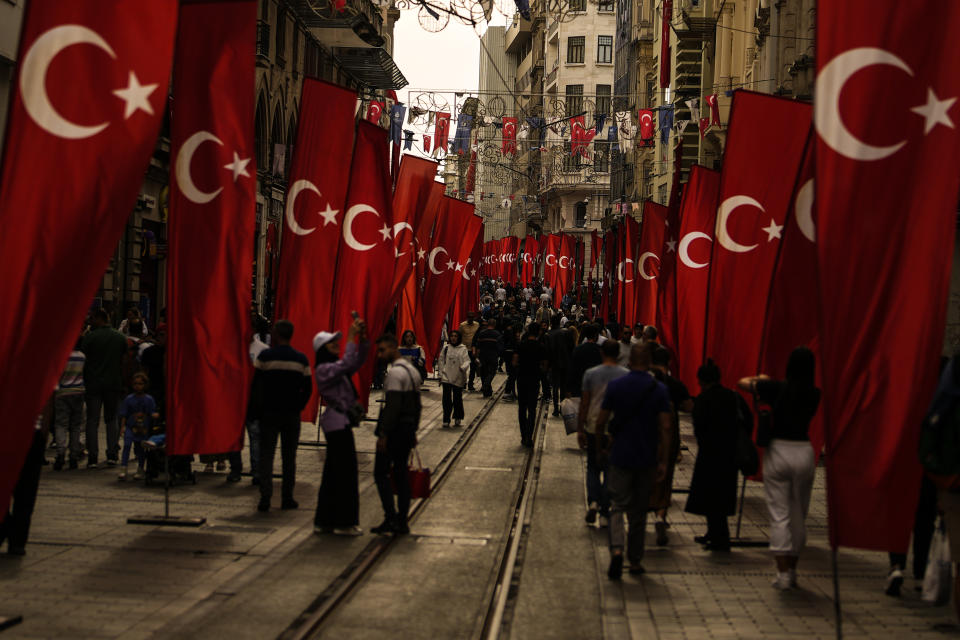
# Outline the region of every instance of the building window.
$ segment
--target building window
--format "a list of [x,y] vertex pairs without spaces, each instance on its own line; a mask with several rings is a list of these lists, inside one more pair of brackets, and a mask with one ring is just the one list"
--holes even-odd
[[575,208],[575,226],[581,228],[586,227],[587,217],[587,203],[581,201],[576,203]]
[[586,12],[586,0],[570,0],[569,5],[570,11],[581,12]]
[[597,54],[597,63],[611,63],[613,58],[612,56],[613,50],[613,36],[598,35]]
[[298,67],[299,53],[299,48],[300,32],[296,23],[293,23],[293,34],[291,58],[291,71],[296,73]]
[[662,205],[666,206],[667,202],[667,184],[661,184],[658,188],[657,202]]
[[585,36],[574,36],[568,38],[567,53],[567,63],[584,63],[585,57]]
[[269,8],[270,0],[261,0],[261,20],[266,21],[264,22],[269,22]]
[[598,11],[603,12],[614,12],[614,4],[613,0],[599,0],[598,5]]
[[594,171],[597,173],[609,173],[609,151],[610,143],[603,141],[596,141],[593,143],[594,151]]
[[572,154],[571,147],[571,140],[564,141],[564,148],[563,171],[567,173],[577,172],[581,168],[583,160],[582,156],[579,154]]
[[565,100],[567,117],[573,117],[583,113],[583,85],[566,85],[566,93]]
[[284,11],[278,11],[277,26],[275,37],[276,55],[276,62],[282,69],[285,62],[285,42],[286,20],[286,15]]
[[611,109],[611,85],[596,85],[596,113],[609,116],[612,112]]

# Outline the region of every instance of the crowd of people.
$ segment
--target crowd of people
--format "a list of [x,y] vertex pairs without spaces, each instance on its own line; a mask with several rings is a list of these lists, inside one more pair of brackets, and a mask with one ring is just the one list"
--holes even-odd
[[[719,367],[708,358],[697,371],[698,389],[691,390],[670,374],[671,352],[659,343],[655,326],[623,326],[614,315],[603,320],[572,291],[561,295],[540,283],[519,287],[488,279],[481,281],[481,304],[463,319],[449,318],[431,363],[412,331],[382,334],[375,342],[379,370],[374,387],[383,389],[383,402],[376,420],[374,477],[384,519],[371,533],[400,536],[410,531],[407,519],[412,495],[406,465],[417,443],[423,384],[433,370],[442,392],[442,429],[461,428],[465,420],[464,393],[477,392],[492,398],[495,374],[506,373],[502,401],[516,403],[520,446],[533,447],[537,408],[542,399],[556,418],[562,416],[586,456],[586,524],[609,529],[609,579],[619,580],[624,570],[642,575],[647,518],[652,511],[657,545],[668,546],[674,470],[681,453],[680,413],[690,413],[697,450],[685,511],[705,518],[705,532],[694,539],[710,552],[731,552],[728,518],[736,514],[739,473],[754,474],[744,466],[744,442],[752,442],[755,417],[744,396],[767,408],[762,470],[778,590],[796,588],[798,559],[806,543],[806,524],[817,458],[808,433],[820,403],[813,352],[801,346],[792,353],[782,379],[761,374],[738,381],[738,390],[724,387]],[[56,388],[38,421],[35,440],[0,534],[9,541],[9,553],[24,554],[30,518],[48,441],[54,452],[52,470],[77,469],[85,455],[86,468],[118,467],[119,481],[160,473],[148,465],[146,451],[163,444],[166,328],[162,320],[152,332],[136,308],[131,308],[117,330],[105,310],[94,310],[69,356]],[[311,355],[290,346],[296,328],[289,321],[258,318],[248,351],[254,372],[245,425],[251,482],[259,488],[258,511],[267,512],[272,506],[274,458],[279,443],[281,460],[280,509],[298,509],[294,494],[301,417],[315,386],[323,405],[318,419],[327,447],[314,518],[316,534],[361,535],[355,430],[366,414],[352,378],[373,351],[364,320],[356,316],[346,331],[321,331],[313,337]],[[936,491],[927,480],[923,488],[914,537],[914,577],[922,578],[936,515]],[[208,471],[229,469],[228,483],[242,480],[243,458],[239,450],[200,457]],[[891,550],[886,592],[897,596],[904,581],[906,549]],[[105,424],[106,442],[101,450],[100,420]],[[131,451],[137,467],[131,475]]]

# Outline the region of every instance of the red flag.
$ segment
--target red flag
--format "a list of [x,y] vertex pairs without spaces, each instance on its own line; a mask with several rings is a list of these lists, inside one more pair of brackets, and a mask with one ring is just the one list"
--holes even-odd
[[430,153],[431,149],[431,136],[424,134],[423,137],[424,153]]
[[644,207],[643,222],[641,228],[635,279],[635,311],[633,322],[651,325],[656,323],[657,315],[657,304],[659,277],[661,273],[661,257],[666,229],[667,207],[655,203],[647,200]]
[[705,97],[705,102],[709,105],[711,112],[710,126],[720,126],[720,113],[718,99],[718,94],[713,94]]
[[672,364],[676,366],[677,340],[677,314],[678,310],[676,298],[677,293],[676,272],[677,255],[676,248],[679,237],[681,196],[680,179],[683,158],[682,145],[678,144],[675,151],[674,175],[668,206],[664,241],[661,254],[661,268],[658,283],[657,316],[656,322],[659,332],[661,342],[671,353],[674,357]]
[[478,264],[482,250],[482,233],[477,235],[467,261],[463,265],[462,276],[455,296],[451,306],[449,318],[452,326],[458,325],[465,318],[468,311],[479,309],[479,282],[476,265]]
[[560,247],[557,259],[557,286],[554,295],[554,306],[559,307],[561,298],[570,291],[575,279],[576,253],[576,238],[568,234],[561,234],[560,239]]
[[539,253],[539,244],[536,238],[531,235],[527,235],[524,241],[524,249],[522,254],[521,279],[521,284],[526,287],[530,285],[535,275],[535,269],[536,259]]
[[512,236],[503,239],[503,244],[505,255],[505,275],[504,279],[507,284],[512,285],[516,285],[518,280],[518,271],[516,262],[519,252],[520,238]]
[[632,327],[636,320],[637,306],[637,276],[638,256],[637,252],[640,236],[640,223],[628,213],[624,218],[624,224],[621,229],[620,240],[620,254],[617,269],[619,320],[620,324]]
[[595,129],[586,129],[583,114],[570,119],[571,123],[571,155],[580,155],[586,159],[588,156],[587,145],[591,142],[595,134]]
[[509,153],[516,154],[517,150],[516,137],[517,118],[513,117],[503,117],[502,122],[502,154],[505,155]]
[[[406,155],[401,165],[392,202],[393,218],[392,232],[395,249],[396,262],[391,300],[396,301],[403,287],[412,274],[417,256],[416,231],[421,225],[428,212],[435,212],[441,193],[433,187],[437,183],[434,179],[438,166],[436,162],[410,155]],[[434,223],[431,215],[430,224]]]
[[[253,133],[254,95],[248,90],[255,80],[254,45],[257,14],[255,0],[235,0],[229,3],[217,2],[184,3],[180,15],[173,80],[177,98],[171,133],[170,215],[168,228],[167,291],[168,344],[167,351],[167,447],[170,454],[221,453],[242,448],[246,403],[252,372],[246,348],[252,331],[249,319],[251,290],[236,284],[251,282],[255,234],[256,174]],[[196,242],[196,238],[218,238],[216,243]]]
[[560,235],[551,234],[546,237],[544,245],[544,258],[543,279],[544,285],[555,289],[558,283],[559,277],[558,259],[561,247]]
[[757,374],[768,293],[785,219],[794,191],[794,185],[803,157],[803,151],[809,130],[811,109],[809,105],[769,95],[740,91],[735,93],[724,158],[711,267],[704,356],[712,358],[720,368],[724,384],[733,388],[740,377]]
[[[670,52],[670,40],[673,0],[663,0],[661,11],[661,50],[660,61],[667,61],[671,59]],[[661,90],[670,86],[670,64],[660,64],[659,83]]]
[[821,335],[824,388],[823,405],[828,431],[827,482],[832,544],[881,550],[907,549],[921,474],[917,458],[918,429],[936,386],[938,362],[942,349],[954,239],[960,150],[957,103],[960,89],[955,40],[960,24],[960,3],[849,0],[841,3],[821,3],[817,14],[816,159],[817,244],[821,289]]
[[699,121],[699,128],[701,140],[705,137],[708,130],[710,126],[709,118],[703,116]]
[[654,123],[654,118],[653,111],[648,109],[641,109],[639,112],[639,132],[641,140],[649,140],[653,138],[655,134]]
[[[382,332],[393,307],[391,296],[393,280],[393,270],[396,258],[392,238],[393,220],[389,172],[384,152],[388,144],[388,131],[364,121],[359,123],[346,203],[346,211],[342,219],[341,234],[332,302],[332,331],[345,330],[351,323],[353,310],[366,320],[370,336],[375,338]],[[376,359],[371,352],[362,368],[357,372],[355,382],[361,404],[366,405],[373,376]]]
[[381,101],[371,101],[368,106],[365,119],[371,123],[379,125],[380,120],[384,109],[384,103]]
[[676,301],[678,311],[677,320],[676,375],[692,392],[699,388],[696,371],[703,362],[703,347],[705,331],[707,297],[710,275],[709,267],[712,248],[712,243],[714,236],[716,212],[720,183],[720,173],[693,164],[681,203],[679,239],[677,246]]
[[[316,331],[333,329],[331,313],[337,254],[349,175],[349,164],[355,137],[354,114],[356,107],[356,93],[312,78],[304,78],[296,145],[289,178],[276,298],[276,318],[290,320],[296,327],[291,345],[313,361],[312,339]],[[313,422],[317,419],[317,396],[315,392],[302,415],[303,420]],[[309,151],[323,149],[322,153]]]
[[438,112],[436,115],[434,138],[434,149],[439,150],[441,149],[446,152],[448,148],[449,129],[450,119],[450,114],[445,112]]
[[442,325],[463,276],[464,265],[473,251],[476,238],[483,233],[483,220],[473,213],[474,207],[469,203],[447,197],[442,197],[436,226],[426,260],[428,272],[423,298],[422,310],[425,328],[425,339],[435,349],[439,347]]
[[0,433],[0,513],[6,513],[7,499],[17,479],[31,441],[35,419],[52,390],[78,334],[92,296],[133,207],[162,122],[171,64],[178,3],[173,0],[148,0],[134,3],[110,0],[94,3],[67,3],[50,0],[33,0],[26,11],[10,108],[0,191],[0,253],[3,257],[3,275],[0,285],[4,311],[0,315],[0,353],[4,364],[0,378],[0,405],[5,413]]

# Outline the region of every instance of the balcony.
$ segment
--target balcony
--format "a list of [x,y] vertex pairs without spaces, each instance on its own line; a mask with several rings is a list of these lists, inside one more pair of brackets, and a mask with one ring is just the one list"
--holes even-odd
[[338,11],[331,5],[323,5],[319,9],[320,4],[309,0],[288,0],[298,18],[317,36],[321,43],[326,44],[327,31],[351,29],[367,46],[382,47],[385,41],[383,37],[384,19],[379,7],[370,0],[347,0],[344,11]]
[[531,22],[521,17],[520,14],[514,14],[512,23],[506,31],[505,40],[505,51],[508,53],[517,53],[522,45],[530,40],[532,28]]
[[558,19],[554,18],[551,22],[548,29],[548,36],[547,41],[552,42],[558,39],[558,35],[560,23]]
[[547,74],[545,81],[545,90],[548,92],[555,92],[556,90],[557,81],[559,68],[559,63]]
[[652,43],[654,38],[652,22],[646,20],[642,20],[634,23],[632,30],[632,40],[643,43]]
[[261,64],[269,65],[270,35],[271,30],[269,24],[262,21],[258,21],[256,35],[257,33],[256,52],[257,62]]

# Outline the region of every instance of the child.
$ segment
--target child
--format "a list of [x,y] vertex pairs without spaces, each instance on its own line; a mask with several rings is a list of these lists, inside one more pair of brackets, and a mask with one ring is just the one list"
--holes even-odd
[[122,403],[119,415],[125,421],[124,444],[121,459],[121,470],[119,474],[119,480],[126,480],[131,444],[133,444],[138,465],[138,469],[133,478],[138,479],[143,478],[144,458],[141,442],[150,437],[153,421],[159,419],[159,415],[154,398],[145,393],[149,381],[147,375],[143,373],[137,373],[132,376],[132,383],[133,393],[127,396]]

